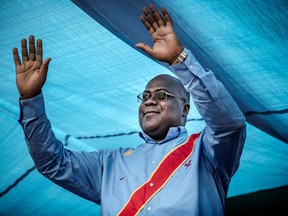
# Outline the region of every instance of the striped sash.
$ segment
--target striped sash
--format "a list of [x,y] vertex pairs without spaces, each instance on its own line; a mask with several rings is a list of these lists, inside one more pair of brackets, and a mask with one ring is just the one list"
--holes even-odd
[[129,199],[121,210],[118,214],[118,216],[133,216],[138,214],[142,209],[147,202],[152,199],[154,195],[162,189],[177,170],[191,155],[193,151],[194,144],[197,139],[200,135],[200,133],[196,134],[192,134],[187,141],[181,144],[169,152],[162,160],[158,166],[151,175],[148,181],[147,181],[135,190],[131,195]]

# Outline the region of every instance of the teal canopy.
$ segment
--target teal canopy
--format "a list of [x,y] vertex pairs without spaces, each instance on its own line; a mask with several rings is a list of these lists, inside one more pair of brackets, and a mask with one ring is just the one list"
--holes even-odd
[[[35,168],[26,146],[22,129],[18,122],[19,116],[19,96],[15,82],[15,69],[12,54],[12,47],[20,48],[20,41],[31,34],[43,40],[44,48],[44,58],[51,57],[47,82],[43,89],[46,105],[46,110],[56,135],[69,149],[90,151],[103,148],[117,148],[121,146],[137,146],[141,141],[137,134],[140,129],[138,122],[138,106],[135,95],[143,91],[146,82],[159,73],[171,73],[166,65],[152,60],[133,45],[137,42],[151,43],[150,37],[139,18],[143,7],[151,3],[145,0],[105,0],[85,0],[63,1],[41,0],[32,0],[1,1],[0,10],[0,53],[1,57],[0,66],[0,159],[0,215],[91,215],[100,215],[99,207],[95,204],[66,191],[40,175]],[[217,0],[194,1],[190,0],[172,1],[153,0],[157,8],[165,7],[174,21],[175,28],[184,46],[190,49],[203,65],[213,70],[229,91],[247,118],[248,133],[239,169],[232,180],[228,194],[229,198],[269,189],[273,189],[288,185],[288,60],[288,2],[284,0],[270,1],[261,1],[243,0],[239,1]],[[193,105],[188,117],[187,128],[190,133],[199,131],[206,125]]]

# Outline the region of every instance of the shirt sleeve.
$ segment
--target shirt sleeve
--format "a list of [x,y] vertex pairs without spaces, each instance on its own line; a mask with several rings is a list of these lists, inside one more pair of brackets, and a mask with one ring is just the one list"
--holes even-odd
[[232,176],[238,168],[246,136],[246,128],[245,117],[235,102],[222,83],[218,80],[210,69],[203,68],[190,51],[186,49],[188,53],[187,57],[183,63],[170,66],[170,68],[175,75],[181,80],[185,88],[191,95],[196,107],[206,123],[206,126],[203,132],[203,142],[205,154],[218,174],[222,176],[224,181],[229,181]]
[[23,129],[28,149],[38,171],[46,177],[60,186],[84,198],[99,204],[100,202],[101,179],[102,153],[101,151],[95,152],[75,152],[65,149],[61,141],[56,138],[52,130],[50,122],[45,114],[45,110],[43,94],[41,92],[39,95],[33,98],[24,100],[20,100],[20,117],[19,122]]

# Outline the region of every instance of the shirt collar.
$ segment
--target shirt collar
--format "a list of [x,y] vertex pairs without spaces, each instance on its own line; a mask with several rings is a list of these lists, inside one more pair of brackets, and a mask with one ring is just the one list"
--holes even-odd
[[139,132],[139,136],[147,143],[152,144],[162,144],[168,141],[178,137],[181,134],[186,133],[187,135],[187,131],[185,127],[183,126],[179,126],[177,127],[171,127],[168,132],[164,140],[158,142],[153,139],[148,135],[144,132]]

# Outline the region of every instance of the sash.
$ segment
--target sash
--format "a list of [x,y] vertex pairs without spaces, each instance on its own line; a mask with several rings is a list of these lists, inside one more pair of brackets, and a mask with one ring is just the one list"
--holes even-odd
[[188,140],[170,151],[161,161],[148,180],[134,191],[131,195],[129,199],[121,210],[118,214],[118,216],[133,216],[138,214],[142,209],[147,202],[152,199],[154,195],[160,191],[166,184],[173,175],[183,164],[191,155],[193,151],[194,145],[195,142],[200,135],[200,133],[196,134],[191,134]]

